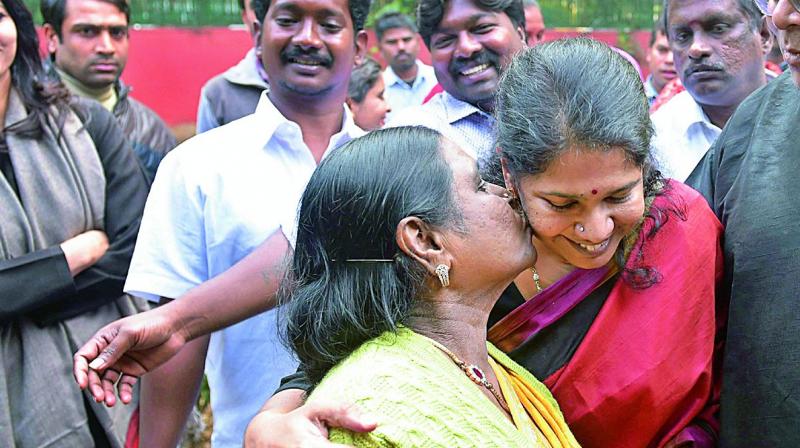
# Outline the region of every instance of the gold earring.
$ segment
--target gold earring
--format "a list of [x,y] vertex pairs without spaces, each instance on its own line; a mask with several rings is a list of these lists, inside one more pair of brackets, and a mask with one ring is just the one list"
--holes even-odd
[[450,283],[449,276],[449,272],[450,268],[444,264],[440,264],[435,268],[435,272],[443,288],[444,287],[448,287]]

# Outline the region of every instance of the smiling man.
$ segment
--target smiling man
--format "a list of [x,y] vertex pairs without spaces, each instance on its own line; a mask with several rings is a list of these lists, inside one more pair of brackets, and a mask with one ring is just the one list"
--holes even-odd
[[127,0],[42,0],[40,7],[44,21],[43,30],[52,64],[57,74],[73,94],[97,100],[107,109],[113,112],[128,138],[151,181],[161,160],[176,144],[175,138],[158,115],[148,107],[129,96],[130,88],[123,85],[120,78],[128,60],[130,10]]
[[656,132],[654,148],[666,176],[684,181],[695,168],[740,103],[749,95],[767,82],[764,67],[765,56],[771,45],[771,38],[760,12],[752,0],[664,0],[664,23],[673,56],[675,69],[686,89],[660,108],[652,117]]
[[436,95],[421,107],[407,109],[392,119],[388,126],[421,125],[437,130],[458,144],[478,161],[482,174],[498,182],[502,181],[498,170],[494,177],[487,174],[494,154],[493,148],[494,104],[500,75],[513,56],[525,46],[525,16],[521,0],[421,0],[418,10],[418,22],[420,33],[430,51],[435,74],[444,91]]
[[800,139],[800,11],[799,0],[756,0],[768,15],[768,20],[790,69],[742,102],[698,169],[686,182],[702,192],[725,227],[723,250],[726,262],[724,288],[730,295],[721,402],[721,446],[726,448],[753,447],[800,447],[800,314],[800,239],[797,235],[800,230],[800,183],[796,181],[800,158],[797,143]]
[[[255,113],[192,138],[174,150],[162,163],[148,199],[125,289],[128,293],[164,303],[223,273],[264,243],[270,253],[259,264],[261,269],[279,268],[290,245],[279,228],[293,221],[303,189],[318,163],[328,152],[362,133],[344,107],[351,70],[364,53],[367,36],[362,30],[369,7],[369,0],[256,0],[252,3],[257,19],[257,50],[270,80],[270,88],[261,97]],[[204,365],[210,388],[214,424],[212,447],[242,447],[245,427],[284,375],[294,371],[296,362],[279,340],[277,314],[273,309],[208,336],[201,337],[186,345],[174,358],[143,379],[141,398],[141,447],[174,447],[197,393]],[[225,290],[224,306],[238,311],[236,287]],[[218,304],[199,320],[214,320],[222,312]],[[256,295],[260,312],[270,303],[267,295]],[[182,297],[176,302],[191,301],[191,297]]]

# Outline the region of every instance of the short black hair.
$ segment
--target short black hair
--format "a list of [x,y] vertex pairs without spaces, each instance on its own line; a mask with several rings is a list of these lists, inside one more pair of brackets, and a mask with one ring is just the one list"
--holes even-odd
[[382,72],[381,67],[373,58],[367,58],[364,62],[356,67],[352,70],[348,88],[347,98],[359,103],[363,101],[367,93],[375,84]]
[[656,40],[659,33],[665,36],[667,35],[665,25],[666,21],[664,17],[666,11],[662,9],[662,13],[656,21],[653,26],[651,33],[648,47],[650,48],[654,45]]
[[[60,40],[62,37],[62,27],[66,14],[66,7],[67,1],[81,1],[79,0],[41,0],[40,5],[40,11],[43,18],[43,23],[51,25]],[[130,7],[127,0],[99,0],[116,6],[126,17],[126,22],[130,23]]]
[[[419,32],[427,46],[430,47],[430,41],[431,37],[436,31],[443,17],[446,4],[448,0],[420,0],[417,9],[417,19]],[[526,25],[523,5],[521,0],[472,0],[479,8],[490,11],[505,13],[509,18],[515,27],[518,27],[524,30]]]
[[377,39],[380,41],[387,30],[400,28],[407,29],[417,34],[417,27],[413,20],[408,16],[399,12],[392,11],[383,14],[377,18],[374,27]]
[[[357,32],[363,30],[370,8],[371,0],[348,0],[349,11],[354,25],[354,31]],[[266,13],[270,5],[270,0],[251,0],[251,6],[253,9],[257,20],[259,24],[263,24]]]
[[[756,30],[760,27],[763,15],[756,5],[754,1],[750,0],[736,0],[738,8],[749,20],[749,25],[752,30]],[[662,20],[665,33],[668,37],[667,30],[669,29],[668,14],[670,0],[664,0],[662,10]]]

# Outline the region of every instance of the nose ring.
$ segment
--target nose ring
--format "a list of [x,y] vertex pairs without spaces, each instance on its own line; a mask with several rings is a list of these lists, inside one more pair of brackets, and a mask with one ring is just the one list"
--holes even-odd
[[585,227],[582,224],[578,223],[575,226],[576,230],[581,233],[585,231]]

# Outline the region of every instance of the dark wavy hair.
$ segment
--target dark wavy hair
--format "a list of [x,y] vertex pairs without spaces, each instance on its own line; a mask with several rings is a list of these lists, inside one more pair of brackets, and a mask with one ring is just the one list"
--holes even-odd
[[[632,65],[607,45],[588,38],[573,38],[541,44],[521,51],[506,69],[501,79],[496,112],[497,120],[497,146],[516,182],[523,176],[535,176],[544,172],[557,157],[571,148],[578,147],[607,152],[622,147],[628,160],[643,170],[644,198],[648,204],[664,191],[665,182],[657,168],[650,150],[650,142],[654,132],[649,115],[647,98],[638,74]],[[634,287],[645,288],[661,280],[654,268],[633,263],[634,267],[626,268],[625,245],[621,244],[617,252],[617,264],[624,269],[623,278]],[[668,211],[651,206],[645,218],[653,220],[655,225],[646,237],[651,238],[668,219]],[[682,217],[677,207],[668,209]],[[641,258],[641,250],[630,256]]]
[[[443,18],[447,0],[420,0],[417,9],[417,21],[419,32],[423,39],[426,45],[430,48],[430,41],[431,37],[436,31]],[[505,13],[509,18],[515,27],[519,27],[524,29],[526,24],[523,5],[521,0],[473,0],[476,6],[484,10]]]
[[[354,25],[354,30],[357,32],[363,30],[369,11],[371,3],[371,0],[349,0],[348,4],[350,15]],[[262,24],[270,5],[270,0],[252,0],[251,5],[254,11],[258,23]]]
[[[43,22],[51,25],[59,38],[62,39],[62,29],[63,23],[66,17],[66,5],[69,0],[40,0],[40,11],[43,18]],[[126,22],[130,23],[130,8],[128,0],[99,0],[113,5],[119,9],[126,17]]]
[[[362,344],[386,331],[393,331],[405,322],[416,300],[427,295],[425,268],[399,250],[396,240],[397,227],[402,219],[413,216],[436,228],[455,228],[460,220],[460,212],[454,200],[452,173],[442,155],[442,137],[438,132],[422,127],[398,127],[371,132],[348,143],[324,159],[311,177],[301,200],[296,245],[291,265],[278,297],[284,307],[286,326],[285,341],[296,353],[304,370],[315,385],[326,372]],[[389,260],[385,261],[358,261],[354,260]]]
[[70,97],[69,93],[61,83],[47,78],[39,52],[39,40],[31,13],[21,0],[4,0],[3,3],[17,30],[17,51],[11,66],[12,85],[18,92],[22,101],[29,113],[28,117],[20,122],[11,125],[5,130],[34,138],[39,136],[43,128],[43,123],[50,111],[50,106],[55,106],[59,116],[57,117],[59,125],[63,123],[63,118],[60,114],[67,109]]

